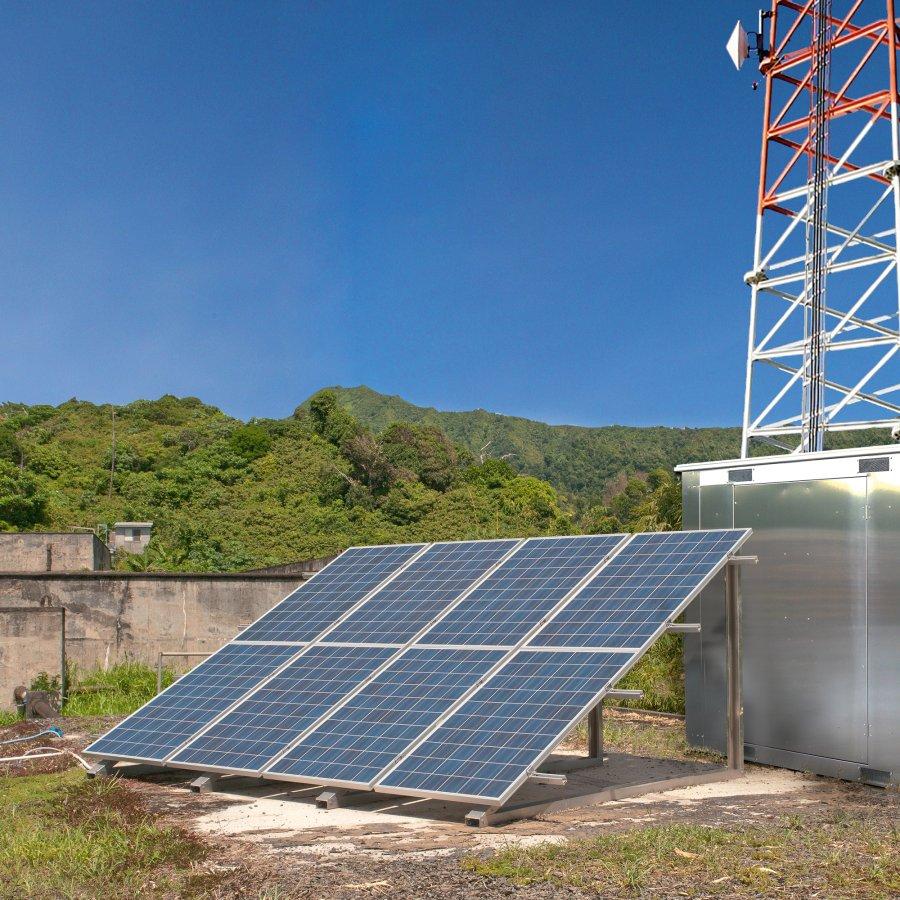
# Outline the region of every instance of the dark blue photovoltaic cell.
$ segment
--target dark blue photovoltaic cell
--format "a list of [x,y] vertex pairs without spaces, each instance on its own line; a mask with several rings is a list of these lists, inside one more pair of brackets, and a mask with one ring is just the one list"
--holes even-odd
[[637,534],[631,542],[529,642],[529,646],[615,648],[640,647],[671,617],[705,578],[724,564],[727,556],[748,535],[746,530],[725,530],[721,531],[673,532]]
[[524,651],[519,652],[378,784],[386,788],[456,795],[467,798],[499,801],[531,765],[573,725],[598,694],[616,681],[623,667],[633,658],[629,654],[576,651]]
[[131,757],[155,761],[161,761],[205,725],[274,671],[302,648],[286,646],[231,645],[227,645],[88,747],[86,752],[114,758]]
[[532,538],[444,618],[419,639],[420,644],[515,645],[561,600],[624,539],[625,535],[593,535],[561,538]]
[[414,648],[404,654],[313,732],[306,737],[269,771],[274,774],[285,774],[317,780],[352,782],[361,785],[369,784],[397,756],[504,656],[504,651],[462,650],[435,650]]
[[325,638],[329,642],[405,643],[443,611],[455,599],[519,542],[515,540],[436,543],[398,576],[344,621]]
[[421,549],[424,544],[350,548],[308,582],[300,587],[241,634],[238,639],[244,641],[284,641],[307,642],[315,637]]
[[239,770],[257,771],[397,651],[385,648],[321,646],[312,647],[208,730],[173,757],[172,764],[185,763]]

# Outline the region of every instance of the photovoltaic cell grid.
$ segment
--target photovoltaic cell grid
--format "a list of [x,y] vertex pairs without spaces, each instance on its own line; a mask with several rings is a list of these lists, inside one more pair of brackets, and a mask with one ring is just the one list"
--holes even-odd
[[505,655],[503,651],[414,649],[408,651],[375,678],[360,692],[311,733],[272,767],[271,774],[304,778],[316,783],[342,782],[362,786],[369,785],[411,742],[417,738]]
[[172,760],[172,764],[194,764],[231,770],[258,771],[328,710],[397,651],[386,648],[329,646],[321,645],[312,647],[210,728],[180,751]]
[[531,539],[444,618],[421,637],[418,642],[422,644],[514,646],[619,544],[624,540],[624,535],[598,535],[561,538],[539,538]]
[[277,641],[306,642],[311,640],[359,601],[393,572],[416,554],[424,545],[410,545],[350,548],[339,557],[238,636],[241,641]]
[[528,643],[532,646],[610,648],[637,648],[643,645],[656,631],[713,572],[722,565],[725,558],[747,535],[746,529],[700,532],[670,532],[637,534],[581,592]]
[[496,674],[378,784],[383,787],[411,791],[499,801],[530,765],[576,720],[593,698],[615,679],[630,657],[624,654],[577,651],[520,651]]
[[[371,598],[323,641],[307,648],[267,685],[253,689],[302,648],[232,643],[89,748],[97,756],[159,760],[190,740],[171,762],[223,771],[266,772],[270,775],[369,785],[387,768],[377,786],[398,792],[503,802],[526,776],[528,771],[639,656],[644,644],[688,602],[750,532],[733,531],[636,535],[626,546],[622,536],[529,540],[421,641],[513,646],[616,547],[619,553],[531,640],[441,723],[441,718],[504,657],[500,650],[412,648],[400,654],[383,672],[361,687],[398,650],[361,644],[406,642],[437,616],[516,545],[516,540],[436,544]],[[265,622],[272,640],[296,640],[310,617],[318,633],[410,559],[420,547],[351,550],[242,636],[242,641]],[[337,603],[327,622],[301,596],[330,572],[320,589],[323,604]],[[201,735],[189,739],[251,690],[251,695]],[[319,720],[321,724],[273,765],[272,761]],[[343,576],[355,583],[346,589],[336,568],[349,555]],[[429,736],[405,758],[401,755],[425,733]]]
[[441,543],[436,544],[326,636],[328,642],[374,643],[403,644],[411,639],[517,544],[516,540]]
[[301,648],[286,646],[265,646],[230,644],[221,649],[87,748],[87,752],[115,758],[133,758],[160,762],[216,716],[267,677]]

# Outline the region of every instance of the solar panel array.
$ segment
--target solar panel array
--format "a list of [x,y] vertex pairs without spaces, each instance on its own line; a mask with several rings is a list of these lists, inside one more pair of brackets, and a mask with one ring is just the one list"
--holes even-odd
[[453,702],[457,700],[506,654],[501,650],[482,650],[413,648],[373,680],[360,692],[269,769],[268,773],[305,778],[316,783],[337,783],[367,786],[415,739],[421,736]]
[[498,799],[548,745],[555,745],[605,685],[612,681],[624,662],[622,654],[560,651],[536,652],[521,650],[496,675],[382,780],[381,785],[401,793],[418,792],[431,796]]
[[277,645],[245,645],[233,643],[225,646],[89,747],[91,752],[101,756],[161,762],[173,751],[229,706],[275,671],[297,653],[297,648]]
[[87,749],[99,758],[144,760],[206,771],[263,774],[268,778],[367,788],[393,793],[503,803],[577,722],[638,659],[750,534],[746,530],[455,542],[350,549],[230,643]]

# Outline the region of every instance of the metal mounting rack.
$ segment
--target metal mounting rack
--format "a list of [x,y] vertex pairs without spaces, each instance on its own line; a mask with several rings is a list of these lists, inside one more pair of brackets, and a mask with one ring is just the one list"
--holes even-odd
[[[657,792],[741,778],[744,767],[742,715],[740,622],[741,616],[741,588],[740,565],[757,562],[756,556],[731,556],[724,567],[727,664],[727,765],[696,773],[647,781],[630,781],[571,796],[509,802],[502,805],[473,807],[464,816],[465,823],[472,827],[489,827],[524,818]],[[588,751],[586,756],[560,760],[548,759],[536,764],[520,794],[532,785],[560,788],[567,786],[569,774],[605,776],[609,760],[603,749],[603,702],[593,706],[588,715]],[[317,807],[324,810],[382,802],[394,796],[388,792],[330,787],[322,790],[315,798]],[[179,770],[177,766],[171,767],[125,763],[117,766],[112,760],[102,760],[93,766],[89,777],[133,776],[156,772]],[[222,790],[235,779],[246,781],[244,776],[212,773],[199,776],[190,782],[190,789],[200,793]],[[639,699],[642,691],[615,688],[605,694],[611,699]],[[698,634],[697,624],[670,623],[665,630],[670,633]],[[271,783],[265,776],[252,779],[257,784]]]

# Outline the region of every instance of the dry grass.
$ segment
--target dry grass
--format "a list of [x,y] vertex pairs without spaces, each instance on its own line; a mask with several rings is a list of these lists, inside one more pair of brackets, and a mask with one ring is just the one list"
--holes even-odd
[[681,824],[644,828],[561,844],[546,844],[528,848],[511,848],[487,857],[469,856],[462,865],[482,876],[503,877],[519,885],[541,882],[571,886],[606,896],[712,896],[746,897],[771,896],[841,898],[886,898],[900,896],[900,858],[896,823],[869,820],[838,814],[828,821],[808,823],[795,816],[764,827],[722,828],[691,824]]

